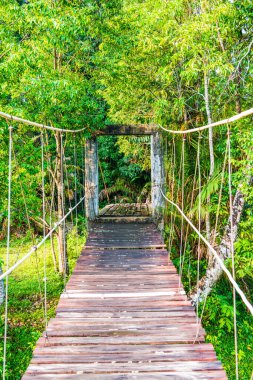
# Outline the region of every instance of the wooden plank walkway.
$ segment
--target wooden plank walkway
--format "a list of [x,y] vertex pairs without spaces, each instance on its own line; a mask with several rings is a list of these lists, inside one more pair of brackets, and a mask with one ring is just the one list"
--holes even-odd
[[152,215],[152,213],[151,204],[145,203],[123,203],[121,204],[110,204],[106,206],[102,209],[100,210],[99,215],[101,217],[132,217],[130,216],[137,217],[147,217]]
[[47,341],[43,337],[38,340],[31,362],[22,380],[63,379],[108,380],[122,380],[203,379],[227,379],[226,374],[217,358],[211,344],[204,343],[204,331],[202,327],[197,328],[195,312],[179,282],[179,277],[174,266],[168,259],[168,255],[160,235],[153,224],[127,223],[95,223],[90,231],[87,243],[78,261],[75,269],[59,302],[56,317],[50,320],[47,332]]

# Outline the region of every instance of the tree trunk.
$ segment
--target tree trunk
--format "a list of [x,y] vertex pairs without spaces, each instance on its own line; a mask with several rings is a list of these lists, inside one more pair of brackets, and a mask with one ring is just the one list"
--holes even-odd
[[[238,229],[239,224],[243,210],[244,204],[244,197],[241,191],[237,190],[233,203],[232,215],[232,219],[233,231],[231,231],[231,219],[228,220],[223,237],[219,246],[214,247],[222,260],[224,260],[231,257],[231,241],[233,242],[236,240]],[[197,287],[191,292],[190,297],[192,304],[196,306],[198,304],[210,293],[213,287],[217,282],[220,278],[222,274],[222,269],[213,255],[209,262],[208,267],[205,275],[199,282]]]

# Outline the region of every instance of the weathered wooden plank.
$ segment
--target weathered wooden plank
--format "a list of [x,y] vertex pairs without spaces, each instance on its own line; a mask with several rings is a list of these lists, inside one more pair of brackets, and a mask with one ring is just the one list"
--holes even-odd
[[[106,363],[115,362],[119,363],[132,361],[137,362],[173,362],[176,360],[181,360],[182,352],[175,354],[173,352],[169,353],[163,352],[161,353],[157,352],[153,352],[140,355],[136,354],[132,355],[128,353],[124,354],[115,352],[108,354],[103,353],[87,354],[87,352],[83,353],[79,351],[72,353],[74,352],[69,351],[64,354],[63,350],[60,352],[41,352],[37,355],[35,352],[31,364],[35,364],[74,363]],[[213,352],[206,352],[202,353],[198,352],[189,352],[185,361],[212,362],[216,362],[217,358]]]
[[135,216],[140,217],[147,217],[152,215],[151,206],[152,205],[146,204],[126,203],[124,204],[113,204],[107,205],[102,209],[99,212],[99,216],[105,217],[109,216],[110,217],[131,217]]
[[[185,373],[173,372],[173,371],[165,374],[157,372],[148,372],[148,379],[147,377],[147,373],[128,373],[100,374],[90,374],[86,375],[80,374],[67,374],[69,375],[55,374],[53,375],[53,379],[60,380],[98,380],[165,380],[169,379],[186,380],[226,380],[227,378],[223,370],[216,370],[214,371],[210,370],[203,373],[199,372],[183,372]],[[23,380],[31,380],[36,378],[36,380],[52,379],[52,375],[48,374],[38,375],[31,374],[23,376]]]
[[130,362],[116,363],[118,362],[103,363],[103,366],[101,368],[101,363],[96,362],[94,363],[68,363],[68,366],[64,363],[45,364],[41,365],[35,364],[31,364],[28,368],[27,372],[28,374],[32,372],[38,374],[48,373],[49,372],[53,374],[59,374],[90,373],[110,373],[122,371],[126,371],[131,372],[135,371],[144,372],[148,373],[148,371],[153,370],[155,365],[156,372],[171,372],[169,371],[177,372],[218,370],[220,370],[221,366],[220,362],[216,361],[212,362],[206,361],[207,362],[201,361],[203,362],[194,361],[182,362],[174,361],[173,363],[169,362],[142,362],[137,363],[133,361],[134,362]]
[[101,320],[108,318],[117,318],[121,319],[125,318],[129,319],[136,318],[150,319],[155,318],[167,318],[172,320],[177,318],[181,320],[182,319],[194,316],[196,318],[195,312],[193,313],[192,309],[186,309],[180,310],[173,308],[175,309],[168,312],[167,310],[163,311],[159,310],[151,311],[139,311],[141,310],[133,311],[114,311],[116,310],[109,311],[97,310],[84,309],[86,310],[73,311],[68,309],[57,312],[57,318],[91,318],[94,320],[98,320],[101,324]]
[[[191,331],[193,332],[188,334],[182,333],[180,336],[177,334],[170,336],[164,334],[163,336],[151,335],[147,334],[144,336],[128,336],[126,333],[125,336],[114,336],[107,337],[103,336],[95,337],[97,336],[85,337],[56,336],[49,338],[46,344],[53,346],[64,345],[88,345],[92,344],[97,345],[117,345],[128,344],[132,345],[145,344],[177,344],[184,343],[192,344],[196,340],[196,343],[203,343],[205,337],[201,336],[196,339],[196,332]],[[43,337],[42,342],[38,341],[37,345],[44,346],[45,344],[45,340]]]
[[[94,224],[85,248],[82,252],[75,269],[58,304],[56,317],[50,320],[47,330],[46,339],[42,337],[38,340],[32,361],[23,379],[42,379],[129,380],[190,379],[226,379],[226,375],[217,359],[212,345],[204,343],[204,329],[198,324],[194,310],[182,287],[180,279],[173,265],[169,260],[162,240],[154,225],[128,224],[102,224]],[[148,205],[127,205],[128,214],[148,211]],[[117,205],[107,210],[122,215],[126,212],[126,206]]]

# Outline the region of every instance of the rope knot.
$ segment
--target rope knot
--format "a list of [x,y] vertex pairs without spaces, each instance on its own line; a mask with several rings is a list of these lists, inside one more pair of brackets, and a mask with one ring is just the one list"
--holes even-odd
[[33,248],[34,252],[35,251],[38,249],[37,245],[34,245]]

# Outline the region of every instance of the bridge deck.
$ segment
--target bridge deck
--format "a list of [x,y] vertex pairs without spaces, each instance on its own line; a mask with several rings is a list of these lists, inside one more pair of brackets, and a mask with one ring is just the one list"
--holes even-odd
[[59,379],[112,380],[134,379],[138,380],[187,379],[226,379],[226,374],[217,358],[211,344],[204,343],[204,331],[202,327],[197,328],[195,312],[179,282],[179,277],[173,265],[168,259],[168,255],[160,236],[153,224],[128,223],[96,223],[91,230],[85,247],[58,305],[56,317],[50,320],[47,332],[48,339],[40,338],[34,351],[33,358],[22,380]]
[[130,203],[132,204],[127,203],[123,204],[110,204],[101,209],[99,213],[100,217],[132,217],[147,217],[152,215],[152,211],[151,204],[147,203]]

